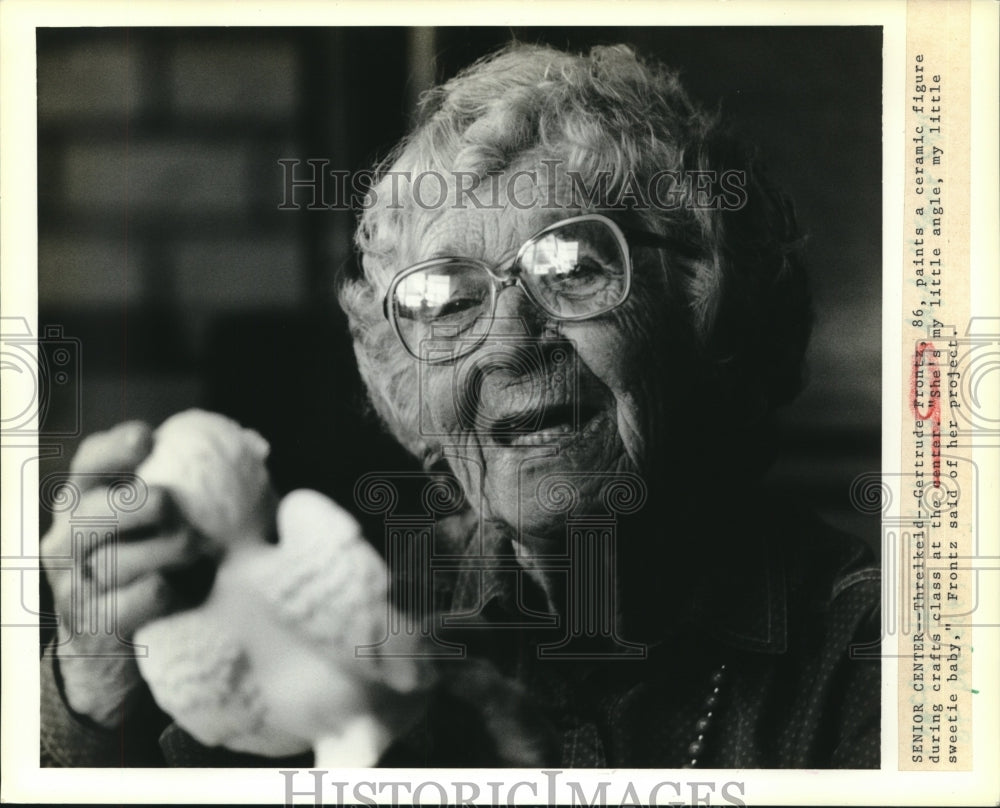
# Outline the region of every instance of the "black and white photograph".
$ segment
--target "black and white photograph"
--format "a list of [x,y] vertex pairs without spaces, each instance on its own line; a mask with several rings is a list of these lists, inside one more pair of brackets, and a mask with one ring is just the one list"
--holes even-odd
[[[80,564],[79,575],[48,574],[60,625],[46,649],[41,754],[55,765],[274,765],[273,758],[327,754],[327,765],[786,768],[879,766],[879,577],[869,522],[850,503],[852,477],[878,470],[880,410],[880,29],[818,28],[145,30],[39,29],[39,318],[79,341],[80,443],[50,463],[80,495],[71,509],[58,497],[42,556]],[[115,610],[114,632],[70,626],[74,596]],[[115,544],[72,521],[107,514],[109,496],[126,474]],[[785,473],[772,489],[766,475],[775,465]],[[782,420],[811,385],[799,414]]]
[[[878,24],[713,24],[583,25],[566,13],[565,24],[328,24],[60,25],[56,19],[36,27],[37,309],[3,310],[5,382],[24,345],[37,345],[37,388],[16,411],[34,418],[38,444],[17,473],[37,480],[37,501],[21,517],[37,521],[37,572],[18,578],[36,604],[37,686],[39,770],[277,770],[267,801],[488,804],[613,802],[586,772],[641,770],[643,781],[623,779],[630,804],[754,804],[741,772],[774,770],[871,774],[897,767],[895,726],[886,746],[884,718],[898,708],[883,643],[896,617],[896,561],[884,568],[886,499],[885,362],[897,363],[898,344],[885,345],[884,322],[899,311],[885,299],[886,119],[886,28]],[[6,401],[4,432],[19,437]],[[335,772],[369,770],[364,783]]]

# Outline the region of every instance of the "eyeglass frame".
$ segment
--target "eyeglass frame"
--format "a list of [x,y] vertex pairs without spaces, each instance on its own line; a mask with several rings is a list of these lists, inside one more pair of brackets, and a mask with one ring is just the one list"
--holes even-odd
[[[660,249],[682,247],[684,254],[691,255],[690,245],[677,239],[643,230],[622,226],[604,214],[590,213],[559,220],[541,229],[527,239],[519,248],[513,260],[501,271],[502,264],[491,265],[481,259],[446,256],[428,259],[409,266],[394,277],[383,299],[383,313],[400,343],[411,357],[426,364],[442,364],[452,362],[471,353],[489,337],[495,318],[497,301],[502,290],[519,285],[527,298],[552,320],[559,322],[579,322],[599,317],[616,309],[628,299],[631,289],[633,269],[630,239],[636,246],[651,247]],[[567,316],[554,314],[538,300],[528,285],[520,280],[520,272],[501,277],[498,272],[508,273],[518,265],[529,246],[548,233],[567,225],[586,221],[599,222],[607,227],[616,238],[624,258],[625,284],[621,299],[612,305],[591,313]],[[453,264],[461,264],[484,269],[491,281],[488,325],[481,337],[464,350],[440,359],[426,359],[412,350],[403,336],[391,302],[400,283],[410,276],[433,267],[445,267]]]

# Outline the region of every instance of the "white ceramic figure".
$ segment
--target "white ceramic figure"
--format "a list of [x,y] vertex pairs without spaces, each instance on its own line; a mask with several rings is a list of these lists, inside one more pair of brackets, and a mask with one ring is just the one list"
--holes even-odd
[[[138,664],[159,705],[200,743],[269,756],[283,756],[315,749],[317,766],[368,766],[374,764],[391,739],[419,714],[422,694],[434,678],[433,668],[419,657],[419,635],[410,635],[410,656],[381,657],[376,653],[391,613],[387,598],[387,572],[383,560],[364,539],[354,518],[324,495],[306,489],[290,493],[277,508],[278,545],[268,543],[274,499],[265,465],[269,445],[259,435],[220,415],[193,410],[172,417],[158,429],[153,453],[138,472],[145,481],[170,489],[186,518],[206,539],[219,561],[212,591],[199,607],[151,622],[138,631],[134,640],[149,649]],[[369,646],[375,653],[357,650]]]

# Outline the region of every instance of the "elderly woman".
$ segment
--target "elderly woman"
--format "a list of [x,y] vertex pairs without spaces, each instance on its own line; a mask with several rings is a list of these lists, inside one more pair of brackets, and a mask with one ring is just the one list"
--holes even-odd
[[[672,73],[622,47],[601,47],[582,57],[545,47],[514,46],[474,65],[424,98],[419,123],[391,156],[368,196],[357,233],[362,268],[340,286],[359,364],[374,410],[394,436],[434,474],[458,481],[462,502],[437,526],[435,552],[452,562],[411,585],[433,589],[433,640],[464,649],[461,660],[437,659],[435,685],[413,696],[372,701],[371,711],[402,714],[378,749],[382,765],[624,767],[875,767],[879,761],[878,575],[864,546],[771,499],[757,487],[770,458],[772,413],[797,395],[809,329],[808,299],[791,210],[747,156],[718,132],[716,122],[693,105]],[[63,641],[43,666],[43,755],[57,765],[93,765],[123,761],[183,765],[267,764],[265,760],[202,747],[174,724],[162,730],[131,658],[92,659],[72,652],[93,650],[63,626]],[[158,570],[182,568],[198,555],[191,543],[161,536],[143,571],[117,593],[124,634],[177,607]],[[150,450],[149,429],[133,423],[89,441],[74,462],[81,472],[137,466]],[[144,537],[166,522],[169,499],[160,493],[133,519]]]

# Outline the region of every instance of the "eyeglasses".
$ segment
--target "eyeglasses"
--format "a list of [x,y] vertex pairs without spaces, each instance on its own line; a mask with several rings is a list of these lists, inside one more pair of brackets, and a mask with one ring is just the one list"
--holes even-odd
[[[629,243],[621,226],[601,214],[586,214],[562,220],[539,231],[520,247],[513,262],[502,270],[472,258],[442,257],[421,262],[404,270],[392,281],[383,302],[383,312],[407,352],[416,359],[430,363],[452,362],[474,351],[486,339],[493,324],[499,292],[519,284],[529,299],[552,319],[559,321],[580,321],[606,314],[619,306],[628,298],[632,279],[632,264]],[[645,246],[673,246],[674,240],[645,232],[628,230],[630,241]]]

